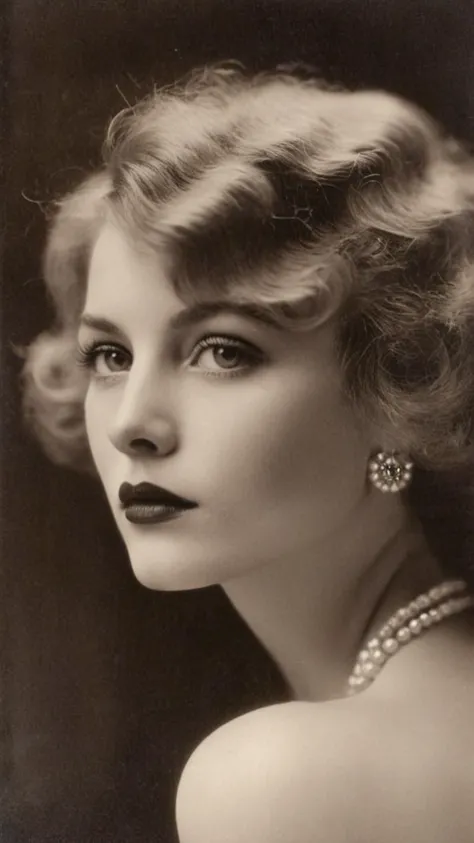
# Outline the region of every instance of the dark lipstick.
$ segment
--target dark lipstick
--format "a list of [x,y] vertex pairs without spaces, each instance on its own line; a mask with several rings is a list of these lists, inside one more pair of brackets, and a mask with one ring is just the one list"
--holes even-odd
[[156,523],[180,516],[184,511],[197,507],[197,503],[181,497],[162,487],[149,483],[144,482],[136,485],[125,482],[119,487],[119,499],[124,510],[126,518],[133,523]]

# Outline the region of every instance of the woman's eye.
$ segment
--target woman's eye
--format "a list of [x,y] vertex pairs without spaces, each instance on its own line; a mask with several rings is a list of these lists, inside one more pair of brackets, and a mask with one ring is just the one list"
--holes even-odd
[[201,369],[203,358],[208,364],[204,368],[208,370],[204,374],[221,375],[237,375],[257,364],[262,355],[257,349],[244,341],[224,336],[209,336],[204,338],[198,343],[191,359],[191,363],[194,367],[199,360]]
[[[190,362],[191,367],[196,368],[206,375],[217,376],[229,376],[242,374],[257,365],[262,358],[262,353],[249,343],[227,336],[217,336],[213,335],[202,338],[194,348]],[[117,345],[96,342],[84,347],[79,346],[77,350],[77,364],[93,373],[96,378],[106,378],[112,375],[127,372],[131,366],[131,356],[129,352]]]
[[130,355],[124,350],[117,346],[105,344],[96,343],[83,347],[79,346],[77,350],[77,361],[78,365],[92,371],[100,377],[123,372],[127,370]]

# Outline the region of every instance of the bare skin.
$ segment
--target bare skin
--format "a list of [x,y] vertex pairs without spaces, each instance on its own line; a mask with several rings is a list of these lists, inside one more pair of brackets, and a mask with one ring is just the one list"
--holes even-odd
[[321,702],[296,702],[264,708],[240,717],[217,730],[198,746],[185,767],[178,790],[177,819],[181,843],[219,842],[239,843],[283,841],[287,843],[406,843],[472,843],[474,824],[474,735],[472,730],[474,621],[472,614],[451,619],[396,654],[371,687],[355,697]]
[[[397,448],[396,431],[362,430],[343,394],[342,379],[334,349],[334,325],[330,322],[312,332],[293,333],[258,324],[248,317],[222,312],[176,332],[171,323],[186,309],[168,284],[159,256],[138,251],[111,222],[98,236],[91,260],[85,309],[90,321],[79,329],[79,343],[96,346],[85,408],[90,448],[136,577],[149,588],[175,590],[220,584],[242,617],[275,660],[293,688],[296,701],[283,711],[295,713],[303,752],[309,733],[336,710],[342,724],[368,711],[380,740],[372,764],[386,764],[391,738],[410,753],[429,719],[439,745],[455,747],[445,765],[429,764],[444,788],[446,766],[463,763],[461,749],[470,729],[474,698],[474,635],[471,623],[451,618],[392,658],[372,687],[355,699],[344,699],[346,681],[358,650],[395,609],[446,577],[438,562],[430,555],[416,520],[399,495],[383,495],[367,482],[367,463],[373,451]],[[174,521],[146,527],[128,523],[118,504],[118,487],[123,482],[155,482],[199,504]],[[195,357],[196,344],[205,336],[230,336],[258,350],[261,362],[239,365],[235,378],[208,346]],[[183,781],[198,789],[210,757],[204,747],[184,773]],[[248,733],[255,745],[251,716],[236,728],[240,747]],[[219,753],[224,750],[232,729],[204,745]],[[394,734],[392,708],[404,713],[401,721],[414,727]],[[438,805],[434,783],[426,796],[435,815]],[[471,812],[470,801],[450,812],[455,817]],[[110,321],[113,327],[91,327],[91,318]],[[212,843],[211,839],[189,838],[189,843]],[[205,805],[205,799],[191,798],[194,804]],[[288,735],[295,728],[291,713]]]

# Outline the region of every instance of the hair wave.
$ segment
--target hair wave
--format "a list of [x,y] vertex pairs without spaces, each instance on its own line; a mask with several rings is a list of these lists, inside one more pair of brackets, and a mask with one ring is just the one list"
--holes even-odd
[[110,123],[103,148],[103,166],[59,203],[45,252],[44,277],[57,314],[55,327],[38,338],[24,352],[23,386],[25,417],[53,460],[82,469],[92,468],[81,410],[87,384],[83,373],[74,365],[75,331],[85,292],[89,254],[106,214],[111,215],[136,241],[165,255],[173,288],[184,302],[219,298],[265,308],[279,323],[291,330],[307,330],[334,313],[338,320],[339,351],[349,398],[363,418],[395,431],[401,447],[415,458],[418,478],[408,494],[419,512],[453,500],[454,488],[465,490],[461,509],[466,519],[472,508],[474,389],[474,165],[468,151],[420,108],[392,94],[376,90],[351,91],[283,69],[253,75],[230,63],[198,70],[119,113]]

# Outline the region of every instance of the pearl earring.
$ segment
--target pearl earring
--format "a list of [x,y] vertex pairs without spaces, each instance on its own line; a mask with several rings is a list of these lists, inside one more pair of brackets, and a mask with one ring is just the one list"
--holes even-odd
[[407,487],[412,478],[413,472],[413,461],[396,452],[387,453],[382,451],[376,454],[370,459],[368,469],[368,477],[372,484],[378,489],[383,492],[391,492],[396,493]]

